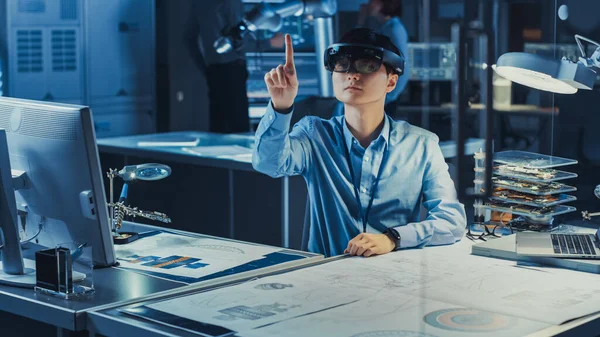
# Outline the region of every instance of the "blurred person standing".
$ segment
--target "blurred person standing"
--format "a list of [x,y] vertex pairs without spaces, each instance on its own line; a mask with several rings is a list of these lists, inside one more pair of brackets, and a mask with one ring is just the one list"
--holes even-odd
[[242,0],[202,0],[195,2],[191,13],[193,25],[188,34],[188,43],[196,64],[204,70],[208,87],[210,118],[209,131],[220,133],[235,133],[248,132],[250,128],[248,110],[248,102],[246,82],[248,78],[243,41],[235,41],[232,50],[222,54],[218,53],[214,46],[215,41],[224,33],[242,20],[244,14]]
[[394,45],[404,52],[405,63],[404,74],[399,78],[395,89],[386,95],[386,111],[393,115],[396,108],[396,100],[405,88],[410,77],[410,62],[408,62],[408,34],[400,18],[403,11],[403,0],[369,0],[368,3],[360,5],[358,24],[360,26],[372,29],[379,33],[388,37]]

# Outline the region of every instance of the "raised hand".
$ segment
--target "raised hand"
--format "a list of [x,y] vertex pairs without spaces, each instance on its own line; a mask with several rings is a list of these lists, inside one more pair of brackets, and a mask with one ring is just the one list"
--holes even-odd
[[285,37],[286,59],[285,65],[280,65],[276,68],[265,74],[265,82],[275,109],[281,111],[288,110],[293,104],[298,92],[298,86],[299,84],[294,63],[294,54],[291,36],[287,33]]

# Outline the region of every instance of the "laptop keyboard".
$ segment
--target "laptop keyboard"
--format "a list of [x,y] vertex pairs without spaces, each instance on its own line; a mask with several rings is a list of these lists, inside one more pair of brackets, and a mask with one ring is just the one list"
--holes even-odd
[[551,234],[551,239],[553,244],[554,252],[558,254],[571,254],[592,255],[596,255],[596,252],[594,248],[594,244],[591,239],[590,235],[584,234],[577,234],[573,235],[569,234]]

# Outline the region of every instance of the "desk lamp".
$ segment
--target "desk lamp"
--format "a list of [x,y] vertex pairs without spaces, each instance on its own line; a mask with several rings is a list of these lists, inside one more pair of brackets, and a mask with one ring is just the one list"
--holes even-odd
[[[539,55],[519,52],[513,52],[504,54],[500,56],[494,68],[499,75],[514,82],[539,90],[562,94],[574,94],[580,89],[591,90],[596,79],[596,75],[600,68],[600,44],[594,41],[579,35],[575,35],[575,39],[577,43],[582,56],[580,56],[578,62],[574,62],[564,57],[560,60],[554,59]],[[587,57],[584,49],[581,40],[594,44],[598,47],[590,57]]]
[[[163,179],[167,177],[171,174],[171,168],[165,164],[148,163],[150,164],[130,165],[126,166],[118,172],[116,169],[110,169],[107,175],[110,181],[110,201],[109,205],[112,224],[113,240],[114,244],[124,244],[134,241],[139,238],[138,233],[130,232],[118,232],[126,215],[134,217],[138,216],[157,221],[165,222],[170,224],[171,220],[166,214],[155,211],[151,212],[139,210],[138,208],[125,205],[127,198],[129,183],[136,180],[149,181],[155,181]],[[119,200],[115,203],[113,197],[113,179],[118,176],[122,178],[125,182],[122,188]]]

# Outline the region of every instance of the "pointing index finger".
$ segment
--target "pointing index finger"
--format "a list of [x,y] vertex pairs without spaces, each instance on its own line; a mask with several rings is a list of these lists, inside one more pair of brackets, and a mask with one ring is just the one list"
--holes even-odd
[[294,54],[292,40],[292,39],[289,33],[285,35],[286,55],[286,68],[294,68]]

